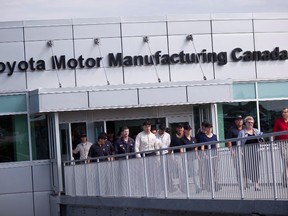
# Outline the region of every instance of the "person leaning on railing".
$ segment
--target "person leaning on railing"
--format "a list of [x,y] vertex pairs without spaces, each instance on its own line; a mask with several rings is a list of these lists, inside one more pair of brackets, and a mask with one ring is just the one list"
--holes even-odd
[[[245,128],[245,127],[243,124],[243,119],[241,115],[236,115],[234,119],[234,124],[233,126],[229,128],[226,139],[230,139],[237,138],[239,134],[239,132]],[[238,159],[236,152],[235,146],[237,146],[237,142],[235,140],[234,142],[228,141],[227,144],[227,146],[231,152],[232,159],[233,163],[233,165],[236,171],[236,176],[238,184],[240,181],[240,172],[239,168]]]
[[[217,141],[218,140],[217,135],[213,133],[213,127],[211,123],[207,122],[203,122],[202,125],[202,132],[196,137],[197,141],[197,143],[201,143]],[[215,145],[210,145],[211,147],[211,159],[213,171],[213,173],[214,187],[216,192],[222,189],[222,187],[218,182],[218,172],[219,158],[217,154],[217,153],[219,146],[218,144],[213,144]],[[206,157],[207,158],[205,151],[208,147],[208,145],[202,145],[201,148],[202,151],[205,158]],[[207,181],[210,178],[206,177],[206,182],[205,181],[206,187],[206,188],[209,192],[211,190],[210,186],[209,181]],[[205,168],[205,164],[204,166],[202,165],[201,169],[207,169],[208,171],[208,168]],[[204,173],[206,173],[205,170]]]
[[[254,137],[257,136],[264,134],[257,129],[253,127],[254,123],[254,118],[251,116],[247,116],[244,120],[246,128],[245,128],[239,132],[238,138],[243,138],[245,137],[250,139],[242,139],[240,140],[241,144],[241,146],[248,146],[244,148],[244,154],[243,156],[244,162],[245,184],[246,182],[245,188],[249,188],[248,179],[249,179],[254,183],[255,189],[255,191],[260,191],[259,183],[258,183],[260,175],[260,169],[259,171],[260,163],[260,155],[259,150],[260,146],[258,145],[264,140]],[[247,147],[249,146],[247,145],[253,145],[251,146]]]
[[[109,156],[109,151],[109,149],[107,145],[105,145],[105,140],[106,142],[107,138],[105,135],[102,134],[98,136],[98,141],[91,146],[88,155],[88,164],[91,160],[91,158],[101,157],[105,156]],[[103,158],[99,159],[99,161],[103,161],[107,160],[110,161],[110,158],[108,157],[107,159]]]
[[[282,115],[282,117],[278,119],[276,119],[274,123],[273,132],[287,131],[288,129],[288,107],[284,107],[286,108],[283,108],[281,113]],[[281,155],[283,162],[283,183],[283,187],[286,187],[287,189],[288,175],[288,147],[286,143],[281,143],[280,149],[281,151]],[[279,141],[288,141],[288,134],[282,134],[284,135],[277,136],[276,135],[275,140]]]

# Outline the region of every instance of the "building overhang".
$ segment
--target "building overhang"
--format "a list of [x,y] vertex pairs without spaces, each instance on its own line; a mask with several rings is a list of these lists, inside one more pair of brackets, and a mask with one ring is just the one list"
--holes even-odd
[[92,87],[59,88],[47,89],[36,89],[29,92],[29,101],[30,113],[56,112],[65,111],[90,110],[101,109],[132,108],[142,107],[161,106],[211,103],[222,102],[229,102],[233,101],[233,95],[232,80],[214,80],[210,81],[204,80],[206,81],[184,82],[173,82],[148,84],[126,85],[112,85]]

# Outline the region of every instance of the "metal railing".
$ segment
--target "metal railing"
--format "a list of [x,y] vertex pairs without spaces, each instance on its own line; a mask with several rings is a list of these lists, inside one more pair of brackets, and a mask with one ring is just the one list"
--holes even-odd
[[[287,200],[288,196],[287,182],[283,178],[283,171],[286,167],[288,162],[288,141],[273,141],[273,136],[280,135],[288,132],[282,132],[266,134],[260,137],[269,140],[259,144],[240,145],[241,139],[232,139],[206,143],[197,144],[198,147],[203,144],[209,147],[204,151],[187,151],[182,153],[164,154],[160,151],[160,155],[145,157],[145,152],[141,152],[143,157],[139,158],[134,158],[135,154],[117,155],[112,161],[101,161],[105,157],[95,159],[89,163],[83,163],[83,161],[70,161],[64,162],[65,194],[71,196],[136,197],[208,199],[260,199]],[[213,145],[225,143],[229,141],[233,141],[239,144],[230,148],[213,148]],[[178,149],[174,147],[167,149],[172,150]],[[186,145],[186,149],[194,145]]]

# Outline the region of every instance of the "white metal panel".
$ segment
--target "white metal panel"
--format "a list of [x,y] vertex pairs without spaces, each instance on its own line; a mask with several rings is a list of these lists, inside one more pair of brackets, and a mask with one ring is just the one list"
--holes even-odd
[[232,101],[233,96],[232,89],[232,85],[227,84],[224,84],[220,85],[213,85],[193,86],[188,86],[187,88],[188,98],[188,102],[191,103],[203,103],[224,102],[228,102]]
[[87,25],[76,25],[73,27],[74,33],[74,37],[75,39],[82,38],[96,38],[101,37],[99,38],[106,37],[120,37],[120,23],[118,24],[107,24]]
[[[0,195],[0,203],[1,215],[10,216],[19,216],[17,215],[26,216],[32,216],[34,215],[33,204],[33,197],[32,193],[20,193],[16,194],[12,194]],[[17,178],[22,182],[26,181],[23,176],[19,175]],[[14,184],[12,187],[15,186]],[[20,178],[18,177],[21,176]]]
[[39,95],[40,99],[40,111],[45,112],[45,111],[62,110],[84,109],[88,109],[88,96],[87,92],[71,92],[67,93],[63,92],[65,93],[59,93],[41,94]]
[[115,54],[118,53],[122,52],[121,47],[121,39],[119,38],[100,38],[100,44],[99,46],[94,43],[94,38],[90,38],[92,39],[79,39],[74,41],[75,45],[75,57],[78,58],[81,54],[86,62],[87,58],[98,58],[103,57],[103,58],[100,65],[103,66],[103,62],[105,66],[105,67],[109,67],[108,62],[108,54],[111,53]]
[[264,51],[264,50],[273,51],[275,47],[279,47],[279,50],[287,50],[288,48],[288,39],[287,41],[288,35],[288,30],[287,33],[255,33],[255,50]]
[[51,178],[50,173],[51,175],[51,169],[50,164],[42,164],[40,165],[35,165],[31,168],[33,168],[33,190],[36,191],[40,191],[51,190]]
[[187,102],[186,93],[186,87],[184,86],[180,86],[178,87],[169,87],[155,88],[139,89],[139,101],[140,105],[153,105],[170,104],[185,103]]
[[171,22],[173,21],[168,22],[168,33],[169,35],[186,34],[211,34],[211,30],[210,21],[208,20],[201,20],[197,21],[183,21]]
[[0,91],[18,90],[24,90],[26,89],[26,85],[25,72],[14,72],[13,75],[9,76],[8,77],[7,73],[0,73]]
[[151,35],[155,36],[166,35],[167,33],[166,26],[166,22],[139,22],[137,23],[123,23],[122,26],[122,35],[123,37],[132,36],[147,36]]
[[[32,190],[32,178],[31,167],[27,166],[29,167],[15,167],[7,169],[0,169],[1,182],[0,187],[0,192],[1,194],[10,193],[31,192]],[[0,204],[1,206],[1,201]]]
[[203,51],[205,48],[206,52],[210,52],[212,51],[211,36],[212,35],[195,35],[193,36],[193,40],[195,47],[195,49],[192,42],[186,39],[186,36],[188,35],[179,35],[177,36],[169,36],[169,50],[170,54],[174,53],[178,53],[182,51],[183,51],[186,53],[194,53],[197,51],[197,53],[199,53]]
[[50,213],[50,196],[51,192],[47,191],[49,192],[35,192],[34,195],[34,200],[35,216],[51,216]]
[[231,61],[231,51],[236,48],[241,48],[244,52],[248,50],[249,51],[253,51],[254,49],[253,34],[251,33],[245,33],[241,34],[219,34],[213,35],[213,48],[214,52],[218,53],[221,52],[227,52],[228,61]]
[[282,32],[288,32],[288,19],[277,19],[273,20],[275,19],[270,20],[268,19],[264,19],[262,20],[254,20],[254,30],[256,33],[261,32],[273,32],[277,33]]
[[[169,80],[169,69],[168,65],[159,65],[161,64],[155,66],[156,70],[153,65],[146,66],[148,65],[138,66],[124,66],[124,72],[125,84],[144,83],[149,83],[149,82],[153,83],[158,82],[158,76],[162,80],[160,81],[165,82]],[[123,56],[135,56],[139,55],[143,56],[147,55],[148,56],[154,55],[156,51],[161,51],[161,55],[168,54],[167,41],[166,36],[160,37],[149,37],[149,44],[144,42],[142,37],[124,38],[123,41]],[[150,51],[149,49],[150,46]],[[151,49],[151,54],[150,52]]]
[[52,69],[52,57],[53,55],[57,56],[58,62],[60,57],[60,56],[65,55],[66,69],[67,67],[67,62],[70,58],[74,58],[73,44],[73,40],[56,40],[55,39],[53,47],[49,47],[47,44],[48,41],[41,41],[25,42],[26,59],[28,59],[28,60],[33,57],[34,61],[43,60],[45,61],[45,65],[46,71]]
[[239,79],[245,80],[256,79],[256,71],[255,62],[251,61],[252,62],[228,62],[226,65],[222,66],[215,65],[215,79],[232,79],[241,80]]
[[75,71],[73,70],[62,70],[60,71],[54,70],[47,71],[33,72],[27,72],[27,88],[30,90],[40,88],[58,88],[60,82],[61,86],[62,87],[75,87]]
[[24,28],[25,38],[26,41],[45,40],[55,40],[55,39],[59,40],[68,39],[72,39],[72,26],[68,25],[66,26],[50,26],[42,27],[44,26],[30,27],[26,27]]
[[[275,50],[276,47],[279,47],[279,51],[280,53],[283,49],[287,51],[288,47],[288,33],[255,33],[255,50],[263,52],[264,51],[269,51],[270,53]],[[258,78],[273,79],[282,78],[287,78],[287,71],[288,61],[286,60],[270,60],[268,61],[258,61],[256,62],[257,72]]]
[[[184,64],[179,63],[170,65],[171,81],[175,82],[176,81],[188,81],[203,80],[203,76],[201,68],[202,65],[203,72],[207,79],[214,79],[213,68],[213,63],[204,63],[203,64],[201,60],[201,65],[198,63],[182,63]],[[179,54],[182,50],[186,54],[190,54],[200,53],[205,51],[207,53],[212,51],[211,39],[211,35],[194,35],[193,38],[194,44],[186,39],[186,35],[181,35],[177,36],[169,36],[169,48],[170,54],[175,53]],[[193,48],[195,44],[195,49]]]
[[[0,43],[0,51],[1,49],[0,56],[0,61],[5,64],[5,68],[6,68],[4,72],[6,73],[10,72],[7,65],[7,62],[9,62],[12,67],[15,61],[15,66],[14,71],[19,71],[18,67],[18,63],[21,61],[25,60],[24,53],[24,43],[22,42],[14,42],[12,43]],[[0,66],[0,70],[3,70],[2,66],[1,68]]]
[[5,29],[0,29],[0,42],[18,42],[23,41],[23,28],[9,28]]
[[107,81],[109,81],[110,85],[114,85],[123,84],[123,74],[122,67],[110,68],[106,68],[100,67],[102,68],[88,69],[77,69],[76,74],[77,81],[77,85],[78,87],[87,86],[100,86],[107,85]]
[[275,79],[279,79],[283,78],[287,79],[287,74],[288,62],[287,60],[285,61],[258,61],[256,62],[257,72],[257,77],[260,79],[267,79],[272,80],[272,76],[274,80]]
[[[170,66],[171,74],[171,79],[173,82],[182,81],[199,81],[203,80],[203,76],[204,76],[208,79],[206,80],[214,80],[213,63],[209,63],[201,64],[195,64],[191,63],[193,64],[185,64],[187,65],[179,64],[172,65]],[[202,71],[201,69],[202,66]]]
[[137,89],[123,90],[125,89],[121,90],[117,90],[101,91],[89,92],[89,105],[92,109],[92,107],[98,108],[97,107],[103,108],[108,107],[120,107],[133,106],[138,105],[138,100]]
[[221,33],[248,33],[253,32],[252,20],[215,20],[217,21],[212,21],[212,31],[214,34]]
[[169,69],[168,65],[158,66],[160,65],[156,66],[156,70],[153,66],[129,67],[125,67],[124,70],[125,84],[147,83],[156,83],[158,82],[158,78],[162,81],[160,82],[165,82],[169,81]]

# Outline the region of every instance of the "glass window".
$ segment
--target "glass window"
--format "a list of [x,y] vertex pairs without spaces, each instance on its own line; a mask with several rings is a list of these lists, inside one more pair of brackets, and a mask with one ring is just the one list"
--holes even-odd
[[26,112],[27,110],[26,99],[26,95],[8,95],[4,96],[0,96],[0,105],[1,103],[0,109],[0,113],[9,113],[22,112]]
[[222,108],[223,112],[224,129],[225,137],[227,136],[227,133],[230,127],[233,126],[234,122],[234,119],[236,115],[242,115],[243,119],[244,118],[249,115],[253,117],[255,119],[255,123],[254,127],[258,128],[257,127],[257,115],[256,102],[238,102],[236,103],[227,103],[229,104],[224,103]]
[[286,107],[288,107],[288,101],[286,100],[283,100],[279,101],[265,101],[259,102],[260,121],[260,125],[261,131],[265,133],[272,132],[274,124],[275,119],[281,117],[281,110]]
[[33,160],[38,160],[49,159],[49,148],[48,129],[47,120],[46,115],[34,115],[30,116],[31,138],[32,146],[32,156]]
[[233,96],[235,100],[244,99],[254,99],[256,98],[255,85],[254,83],[240,83],[238,84],[233,84]]
[[27,126],[28,125],[27,120],[27,115],[9,115],[7,116],[0,116],[0,162],[26,161],[30,159],[29,156],[29,142]]
[[286,82],[278,82],[274,83],[272,82],[270,83],[258,83],[258,97],[261,98],[276,98],[287,97],[288,95],[287,88],[288,90],[288,83]]

